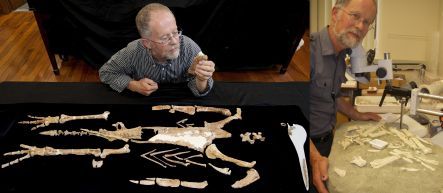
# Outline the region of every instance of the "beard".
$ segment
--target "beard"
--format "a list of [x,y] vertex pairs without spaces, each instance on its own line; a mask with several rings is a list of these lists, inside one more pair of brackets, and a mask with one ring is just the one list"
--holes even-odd
[[180,46],[178,45],[179,46],[175,47],[168,52],[165,56],[165,58],[170,59],[168,60],[172,60],[178,58],[180,51]]
[[[336,27],[334,27],[333,30],[336,37],[338,41],[344,45],[349,48],[354,48],[358,46],[361,42],[363,38],[363,32],[355,28],[351,29],[345,29],[339,32],[336,29]],[[348,33],[351,33],[355,35],[351,35]]]

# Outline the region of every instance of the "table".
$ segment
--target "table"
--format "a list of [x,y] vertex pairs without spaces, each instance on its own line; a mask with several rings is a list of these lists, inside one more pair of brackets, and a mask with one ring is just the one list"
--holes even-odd
[[[307,83],[246,83],[216,82],[213,92],[207,97],[196,98],[186,89],[177,85],[161,85],[157,94],[147,97],[129,92],[117,93],[99,83],[43,83],[5,82],[0,84],[0,154],[23,149],[18,146],[24,144],[40,147],[49,146],[60,149],[85,148],[120,148],[129,143],[131,152],[127,154],[108,156],[104,161],[102,168],[92,168],[91,161],[95,156],[35,156],[0,170],[0,192],[28,192],[33,191],[56,192],[208,192],[271,192],[305,191],[296,153],[287,135],[287,128],[282,123],[299,124],[308,129],[308,122],[304,113],[306,113]],[[247,161],[258,161],[254,167],[260,174],[260,180],[242,189],[234,190],[230,185],[245,176],[247,168],[240,167],[218,160],[214,160],[204,157],[196,160],[205,163],[211,163],[220,167],[229,167],[233,171],[229,177],[215,171],[211,168],[194,166],[186,167],[164,168],[139,156],[144,153],[155,149],[159,151],[172,149],[178,146],[170,144],[139,144],[116,141],[111,142],[94,136],[42,136],[36,131],[30,131],[30,125],[21,125],[16,122],[31,119],[26,115],[42,116],[98,114],[106,110],[111,112],[109,120],[84,120],[68,122],[63,124],[53,124],[38,129],[39,131],[56,130],[77,131],[81,128],[95,130],[102,128],[112,130],[111,124],[122,120],[128,128],[139,126],[176,126],[176,122],[187,118],[188,122],[200,127],[204,121],[214,122],[225,118],[221,114],[197,113],[193,116],[177,112],[173,114],[166,111],[152,111],[151,106],[161,104],[188,105],[202,105],[226,108],[235,113],[237,107],[242,108],[242,120],[235,120],[222,127],[233,135],[227,139],[216,139],[212,142],[225,154],[235,158]],[[156,186],[146,186],[130,183],[129,180],[140,180],[151,177],[174,178],[191,181],[208,181],[208,187],[202,190],[181,187],[171,188]],[[248,131],[264,133],[265,141],[252,144],[241,142],[240,134]],[[0,156],[1,164],[7,163],[21,156]],[[198,155],[198,151],[180,146],[177,151],[188,151]],[[148,132],[142,135],[146,138],[156,134]],[[305,143],[305,152],[308,152],[308,143]]]
[[[335,131],[335,135],[331,153],[329,157],[329,173],[328,188],[331,193],[360,192],[395,193],[437,192],[443,191],[443,182],[439,179],[443,179],[443,149],[437,145],[431,146],[433,153],[426,155],[427,158],[439,161],[439,165],[432,165],[436,171],[425,170],[423,166],[415,161],[411,164],[401,159],[380,168],[373,169],[368,163],[374,160],[387,157],[392,149],[385,148],[381,151],[376,153],[368,152],[367,149],[374,149],[367,145],[351,145],[345,151],[339,143],[344,137],[347,129],[359,126],[375,126],[376,122],[360,121],[352,121],[341,126]],[[350,163],[354,156],[359,156],[367,161],[367,165],[361,168],[355,165]],[[385,135],[378,138],[384,141],[391,142],[399,140],[396,136]],[[346,170],[346,176],[340,177],[334,172],[334,168]],[[417,168],[421,170],[415,172],[401,171],[400,167]]]

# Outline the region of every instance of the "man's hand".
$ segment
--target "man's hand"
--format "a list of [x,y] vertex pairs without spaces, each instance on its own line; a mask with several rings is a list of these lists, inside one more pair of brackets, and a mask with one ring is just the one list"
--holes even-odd
[[322,156],[318,157],[318,158],[311,160],[311,164],[313,175],[313,183],[319,193],[328,193],[328,191],[325,186],[324,183],[328,178],[328,160],[326,157]]
[[195,67],[195,72],[196,78],[200,81],[206,81],[210,78],[212,77],[213,73],[215,70],[215,66],[214,62],[207,60],[201,60]]
[[312,170],[312,177],[313,183],[318,193],[328,193],[328,191],[325,186],[324,183],[328,178],[328,159],[320,154],[310,139],[310,162]]
[[136,92],[146,96],[148,96],[152,93],[158,89],[158,87],[157,83],[152,80],[147,78],[144,78],[137,81],[134,80],[130,81],[129,86],[128,84],[128,89],[134,92]]
[[368,120],[376,121],[380,121],[381,119],[381,118],[378,114],[369,112],[365,112],[367,113],[359,113],[357,120],[364,121],[370,121]]
[[367,121],[371,120],[376,121],[380,121],[381,119],[381,117],[375,113],[368,112],[364,113],[359,112],[348,102],[342,97],[339,97],[337,101],[337,107],[338,111],[343,113],[347,116],[353,120],[362,121]]

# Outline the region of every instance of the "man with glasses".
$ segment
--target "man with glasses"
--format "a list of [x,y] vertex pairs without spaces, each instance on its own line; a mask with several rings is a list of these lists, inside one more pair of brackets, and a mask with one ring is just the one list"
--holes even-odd
[[345,60],[346,55],[351,53],[351,49],[359,45],[370,28],[376,17],[377,9],[377,4],[376,0],[337,0],[332,10],[331,23],[321,31],[312,34],[310,46],[311,62],[310,105],[310,159],[312,174],[312,182],[315,187],[311,186],[310,191],[323,193],[328,192],[324,184],[328,177],[328,162],[327,158],[330,152],[333,140],[333,129],[336,123],[336,112],[339,111],[354,120],[372,120],[377,121],[381,119],[377,114],[371,113],[361,113],[355,110],[351,104],[345,101],[340,92],[340,86],[345,80],[345,71],[346,67]]
[[[182,35],[182,31],[177,27],[175,17],[169,8],[159,3],[151,3],[142,8],[138,13],[136,17],[136,24],[141,38],[137,40],[130,42],[127,46],[116,53],[100,68],[99,73],[101,81],[106,84],[109,84],[112,89],[121,92],[126,88],[132,91],[148,96],[157,90],[159,84],[168,83],[183,83],[187,82],[189,88],[195,96],[204,96],[208,94],[213,85],[212,75],[215,70],[215,66],[214,62],[207,60],[202,60],[193,64],[195,58],[201,51],[200,47],[192,40],[189,37]],[[191,70],[188,70],[192,64]]]

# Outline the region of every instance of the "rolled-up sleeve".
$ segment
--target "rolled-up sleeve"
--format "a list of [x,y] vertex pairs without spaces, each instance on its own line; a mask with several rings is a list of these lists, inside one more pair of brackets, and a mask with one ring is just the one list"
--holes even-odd
[[191,91],[194,95],[195,96],[199,97],[206,96],[212,89],[214,81],[213,81],[212,77],[208,79],[207,87],[204,91],[200,93],[197,88],[196,82],[196,78],[194,77],[188,82],[188,86]]

